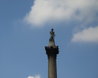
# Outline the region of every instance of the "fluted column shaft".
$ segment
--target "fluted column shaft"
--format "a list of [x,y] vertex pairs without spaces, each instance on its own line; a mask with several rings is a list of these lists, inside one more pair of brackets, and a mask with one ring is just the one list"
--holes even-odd
[[56,54],[51,54],[49,55],[48,56],[48,78],[57,78],[57,72],[56,59]]

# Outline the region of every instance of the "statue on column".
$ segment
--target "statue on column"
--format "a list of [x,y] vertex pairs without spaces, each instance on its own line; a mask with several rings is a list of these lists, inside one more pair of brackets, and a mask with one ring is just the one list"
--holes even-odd
[[51,29],[50,34],[49,45],[47,46],[51,47],[55,47],[55,39],[54,41],[55,34],[54,29]]

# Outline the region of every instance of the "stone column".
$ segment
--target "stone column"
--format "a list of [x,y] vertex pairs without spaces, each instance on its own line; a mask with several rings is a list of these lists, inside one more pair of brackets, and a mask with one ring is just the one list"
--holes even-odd
[[[51,35],[51,36],[49,40],[49,45],[45,47],[46,52],[48,59],[48,78],[57,78],[57,70],[56,59],[58,52],[59,54],[58,48],[59,47],[55,45],[54,39],[54,35],[53,28],[50,33]],[[53,34],[51,34],[51,33],[52,33]]]

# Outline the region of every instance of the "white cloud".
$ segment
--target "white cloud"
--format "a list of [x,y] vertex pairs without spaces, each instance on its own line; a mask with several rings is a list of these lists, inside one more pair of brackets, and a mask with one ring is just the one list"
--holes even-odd
[[24,19],[25,19],[26,22],[30,24],[40,25],[47,22],[48,21],[64,20],[68,20],[75,19],[82,21],[85,19],[88,23],[88,21],[90,22],[92,21],[96,18],[96,14],[94,13],[98,12],[98,0],[35,0],[34,5],[33,4],[29,13],[27,13],[27,14]]
[[94,27],[91,27],[87,29],[85,29],[73,35],[72,41],[75,42],[98,42],[98,26]]
[[40,78],[40,75],[36,75],[34,76],[29,76],[26,78]]

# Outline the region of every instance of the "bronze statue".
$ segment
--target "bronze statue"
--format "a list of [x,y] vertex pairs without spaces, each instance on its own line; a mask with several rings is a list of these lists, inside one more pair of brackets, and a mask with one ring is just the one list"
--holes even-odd
[[49,41],[54,41],[55,34],[54,29],[51,29],[50,34],[51,37],[50,37]]
[[55,39],[54,41],[55,34],[54,29],[51,29],[50,34],[49,45],[47,46],[51,47],[55,47]]

